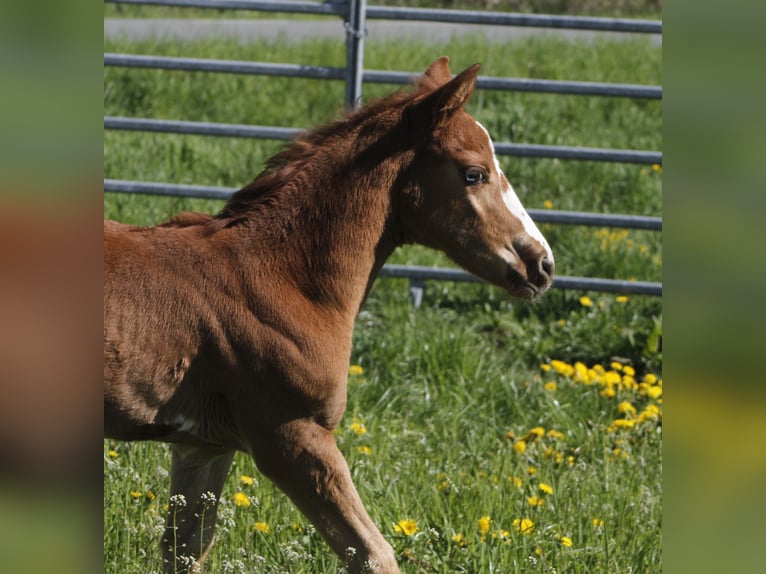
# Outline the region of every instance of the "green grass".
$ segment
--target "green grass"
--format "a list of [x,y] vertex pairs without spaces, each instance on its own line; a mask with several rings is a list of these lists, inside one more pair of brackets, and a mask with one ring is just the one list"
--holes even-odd
[[[614,358],[635,367],[638,382],[647,373],[662,375],[661,300],[588,293],[592,306],[577,292],[552,291],[533,304],[511,301],[501,290],[482,284],[428,283],[422,308],[412,309],[405,280],[379,280],[357,321],[352,359],[365,373],[351,377],[348,409],[337,436],[369,512],[398,553],[404,572],[638,572],[661,571],[661,426],[653,418],[626,430],[609,430],[614,420],[632,416],[617,409],[626,400],[640,412],[662,400],[643,388],[611,387],[604,382],[590,385],[539,367],[553,359],[608,367]],[[105,114],[305,127],[336,118],[343,95],[342,83],[107,68],[105,72]],[[661,84],[661,50],[644,42],[567,44],[554,39],[534,38],[503,46],[468,40],[441,46],[368,43],[365,63],[370,69],[422,70],[437,56],[450,53],[455,71],[480,60],[487,75]],[[239,454],[224,491],[218,541],[210,559],[209,572],[336,573],[340,563],[288,500],[257,473],[250,459]],[[501,141],[661,150],[661,103],[479,91],[469,109]],[[169,458],[165,445],[106,442],[105,451],[115,449],[117,457],[105,455],[105,573],[160,572],[158,540],[163,524],[162,505],[167,503]],[[153,134],[105,132],[104,175],[111,178],[239,186],[252,179],[282,143]],[[661,215],[661,170],[643,166],[501,158],[502,166],[527,207],[541,208],[547,200],[557,209]],[[662,280],[661,234],[547,225],[542,227],[554,250],[559,274]],[[178,44],[106,42],[107,51],[343,65],[344,53],[341,42],[312,42],[291,45],[224,42]],[[215,213],[222,202],[105,194],[105,217],[140,224],[154,224],[185,208]],[[450,266],[444,257],[417,246],[396,251],[391,262]],[[564,434],[531,441],[523,454],[513,450],[519,439],[538,425]],[[531,507],[526,498],[539,494],[540,482],[554,487],[541,507]],[[411,538],[394,530],[395,522],[413,518],[419,528]],[[531,518],[535,530],[525,536],[512,528],[515,518]],[[231,500],[237,490],[254,497],[251,507],[236,507]],[[365,85],[366,97],[380,96],[395,88]],[[477,520],[491,516],[490,531],[482,537]],[[270,525],[267,535],[253,530],[256,521]],[[257,478],[253,487],[240,484],[242,474]],[[364,422],[366,434],[354,433],[353,420]],[[571,547],[563,546],[557,535],[571,538]],[[459,532],[467,545],[451,540]],[[605,521],[594,529],[593,518]]]

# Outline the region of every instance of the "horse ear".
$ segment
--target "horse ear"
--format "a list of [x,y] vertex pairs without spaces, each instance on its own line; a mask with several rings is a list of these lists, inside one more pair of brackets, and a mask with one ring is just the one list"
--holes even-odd
[[452,78],[452,74],[449,68],[449,56],[443,56],[431,64],[420,79],[419,86],[429,91],[432,91],[449,82]]
[[[452,79],[441,85],[428,94],[422,99],[417,107],[419,112],[430,116],[428,120],[432,128],[436,128],[452,116],[452,114],[464,106],[471,96],[474,90],[479,70],[481,64],[474,64]],[[429,81],[436,78],[436,74],[449,73],[447,65],[447,57],[435,61],[426,73],[429,77]]]

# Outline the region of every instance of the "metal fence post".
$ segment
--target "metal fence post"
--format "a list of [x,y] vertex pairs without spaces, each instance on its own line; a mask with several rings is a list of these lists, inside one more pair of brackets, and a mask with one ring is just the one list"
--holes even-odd
[[346,90],[345,103],[350,108],[357,108],[360,104],[360,100],[362,92],[362,79],[364,67],[364,38],[366,34],[366,0],[349,0],[349,7],[348,18],[345,23],[347,38],[347,59]]

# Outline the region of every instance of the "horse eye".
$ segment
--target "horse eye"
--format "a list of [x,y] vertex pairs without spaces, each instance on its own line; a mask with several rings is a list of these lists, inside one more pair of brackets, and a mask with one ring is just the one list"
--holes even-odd
[[478,168],[470,168],[465,171],[464,177],[465,181],[469,185],[475,185],[487,182],[487,177],[485,172]]

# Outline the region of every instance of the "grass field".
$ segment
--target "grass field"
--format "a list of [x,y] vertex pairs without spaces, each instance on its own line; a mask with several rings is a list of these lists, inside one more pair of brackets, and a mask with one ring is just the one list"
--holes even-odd
[[[380,280],[358,318],[351,367],[348,410],[336,436],[369,511],[398,554],[404,572],[476,573],[553,572],[660,572],[661,506],[662,312],[659,298],[554,291],[532,304],[513,301],[496,288],[481,284],[430,283],[420,310],[413,309],[403,280]],[[306,127],[337,117],[344,90],[340,83],[107,68],[105,72],[105,114]],[[369,68],[421,71],[437,56],[451,54],[454,72],[478,60],[485,75],[661,84],[661,50],[643,41],[570,44],[542,36],[503,46],[468,40],[447,45],[367,43],[366,64]],[[319,536],[285,497],[260,476],[247,456],[238,455],[223,494],[218,541],[209,563],[209,572],[336,573],[340,565]],[[661,150],[661,104],[657,102],[480,91],[468,108],[499,141]],[[169,453],[165,445],[106,442],[104,446],[105,572],[117,574],[160,572],[158,544],[168,492]],[[237,186],[252,180],[280,143],[152,134],[105,132],[105,177]],[[501,158],[504,170],[527,207],[661,215],[661,167]],[[546,225],[542,227],[553,248],[559,274],[662,280],[661,236],[657,233]],[[107,51],[342,65],[345,53],[341,42],[283,44],[212,42],[185,44],[106,42]],[[154,224],[185,208],[215,213],[222,202],[105,194],[105,217],[140,224]],[[449,266],[446,258],[416,246],[396,252],[391,262]],[[365,86],[366,98],[385,94],[393,87]]]

